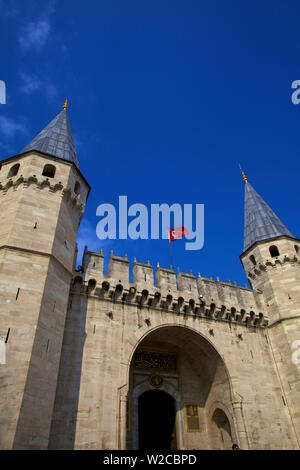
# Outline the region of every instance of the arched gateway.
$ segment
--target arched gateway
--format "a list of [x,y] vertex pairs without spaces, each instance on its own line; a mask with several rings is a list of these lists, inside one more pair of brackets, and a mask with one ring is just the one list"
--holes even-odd
[[176,413],[175,402],[172,396],[160,390],[148,390],[138,397],[138,435],[139,449],[145,450],[150,449],[162,450],[171,448],[176,449],[177,445],[176,441],[175,424],[175,419]]
[[131,274],[130,259],[111,253],[106,274],[104,254],[85,250],[79,268],[75,269],[77,233],[90,189],[80,170],[68,119],[66,101],[62,111],[18,154],[0,162],[0,202],[1,226],[10,228],[0,231],[0,341],[5,347],[5,358],[0,359],[5,392],[0,394],[0,449],[134,449],[151,446],[184,449],[228,449],[234,440],[243,449],[300,449],[299,365],[295,359],[300,332],[300,265],[299,242],[253,188],[245,175],[245,232],[243,253],[239,256],[252,289],[221,281],[173,270],[134,261]]
[[126,438],[126,449],[229,449],[236,438],[232,413],[232,401],[230,381],[224,361],[210,342],[197,332],[184,326],[161,326],[146,334],[135,347],[131,360],[129,375],[129,388],[127,397]]

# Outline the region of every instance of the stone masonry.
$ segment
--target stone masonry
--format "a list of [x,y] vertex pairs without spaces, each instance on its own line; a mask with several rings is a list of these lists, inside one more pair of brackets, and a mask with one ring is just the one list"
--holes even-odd
[[[173,449],[230,449],[236,441],[242,449],[300,449],[300,240],[293,236],[251,186],[245,176],[245,245],[241,260],[251,288],[167,269],[134,261],[131,278],[129,259],[111,254],[106,275],[104,271],[104,255],[85,249],[80,268],[76,268],[76,238],[90,188],[80,171],[65,106],[62,112],[19,154],[0,163],[0,341],[5,341],[6,361],[0,364],[0,449],[139,449],[143,438],[145,413],[142,398],[150,405],[163,396],[173,405],[175,416],[171,436]],[[158,431],[165,424],[153,407],[153,418]]]

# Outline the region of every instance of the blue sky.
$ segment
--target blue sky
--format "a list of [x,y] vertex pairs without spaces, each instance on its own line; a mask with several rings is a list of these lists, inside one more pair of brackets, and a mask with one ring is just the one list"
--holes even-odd
[[300,4],[296,1],[241,1],[159,0],[144,1],[104,0],[18,1],[0,0],[1,79],[7,83],[7,105],[0,105],[0,159],[15,155],[59,112],[66,96],[70,104],[68,113],[82,172],[92,188],[79,234],[80,249],[86,242],[91,250],[103,249],[107,260],[111,249],[118,255],[145,262],[149,259],[152,265],[170,266],[168,240],[131,240],[99,241],[96,237],[96,207],[103,202],[117,205],[118,195],[128,195],[128,204],[143,203],[149,208],[151,203],[205,204],[205,244],[201,251],[185,251],[183,240],[172,243],[174,267],[211,277],[244,285],[247,280],[238,257],[243,251],[243,209],[244,189],[238,166],[242,165],[251,183],[297,238],[300,233],[299,208],[299,142],[300,107],[291,103],[292,82],[300,78],[300,37],[299,22]]

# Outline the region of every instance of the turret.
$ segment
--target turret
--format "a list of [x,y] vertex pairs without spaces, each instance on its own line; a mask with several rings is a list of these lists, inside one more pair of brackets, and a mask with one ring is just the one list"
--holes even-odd
[[49,437],[68,299],[76,248],[77,233],[84,210],[90,187],[81,173],[68,119],[66,102],[62,110],[20,153],[1,162],[0,179],[0,212],[1,216],[0,241],[0,330],[10,332],[6,347],[6,364],[1,367],[1,377],[6,386],[6,393],[0,397],[0,448],[5,449],[47,449]]
[[253,289],[262,294],[264,300],[266,312],[269,318],[269,326],[267,332],[267,336],[271,349],[271,353],[274,360],[274,368],[279,375],[282,388],[283,405],[287,409],[296,438],[300,446],[300,416],[299,393],[300,371],[298,361],[293,360],[300,336],[300,240],[294,237],[273,211],[252,187],[243,172],[245,187],[244,251],[240,257],[248,279]]
[[240,257],[250,284],[254,289],[262,292],[269,311],[270,324],[282,319],[297,316],[297,310],[300,306],[300,292],[298,288],[300,279],[299,263],[300,259],[300,240],[294,237],[273,211],[252,187],[243,173],[245,185],[244,243],[244,252]]

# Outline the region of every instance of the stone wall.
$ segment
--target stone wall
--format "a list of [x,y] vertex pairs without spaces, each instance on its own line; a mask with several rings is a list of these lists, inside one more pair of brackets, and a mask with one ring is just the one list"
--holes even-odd
[[[89,188],[78,172],[72,165],[50,157],[42,156],[34,152],[28,153],[2,162],[0,175],[0,331],[10,331],[7,345],[6,364],[0,367],[0,449],[45,449],[48,445],[59,365],[74,259],[77,232],[84,208]],[[50,164],[56,168],[54,178],[43,175],[44,166]],[[74,193],[75,181],[80,181],[81,187],[79,196]],[[10,170],[17,164],[21,165],[16,174]]]
[[[103,255],[90,253],[86,249],[83,262],[84,272],[75,272],[72,286],[63,347],[50,443],[50,448],[99,449],[135,448],[133,430],[125,424],[135,418],[132,409],[136,399],[131,366],[134,352],[145,343],[155,351],[161,347],[168,351],[176,350],[181,360],[178,387],[173,386],[178,405],[178,432],[182,429],[181,448],[212,448],[215,434],[213,417],[217,409],[223,411],[231,426],[232,438],[237,440],[242,448],[259,449],[275,449],[298,448],[288,408],[284,402],[282,386],[277,373],[271,348],[262,294],[243,288],[202,278],[197,283],[194,276],[180,273],[176,276],[174,272],[159,267],[156,272],[156,285],[153,284],[153,270],[149,264],[133,263],[133,283],[129,282],[129,261],[112,255],[108,275],[102,274]],[[199,407],[200,430],[196,432],[187,431],[185,405],[192,401]],[[149,381],[146,377],[140,389],[149,389]],[[169,393],[172,387],[167,380],[164,386]],[[189,284],[187,290],[181,290],[185,283]],[[96,257],[101,269],[96,269]],[[122,265],[122,271],[113,268]],[[206,383],[207,393],[203,397]]]

